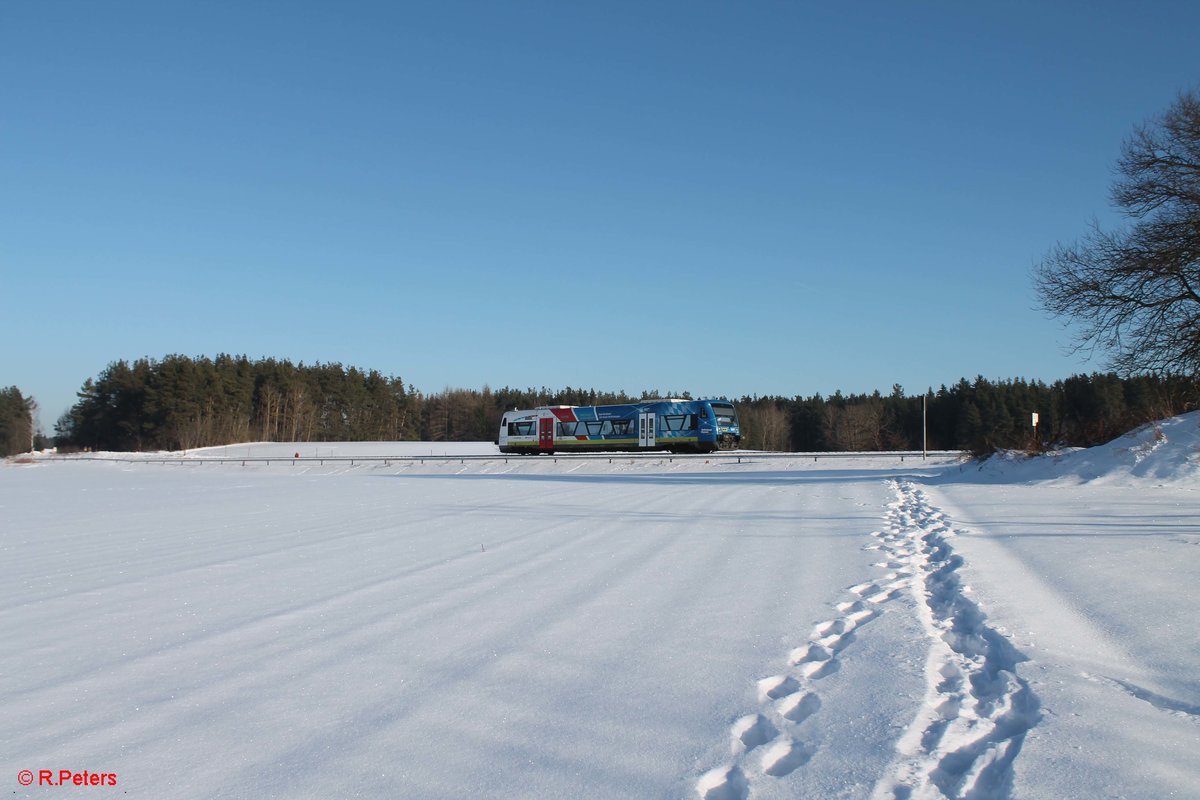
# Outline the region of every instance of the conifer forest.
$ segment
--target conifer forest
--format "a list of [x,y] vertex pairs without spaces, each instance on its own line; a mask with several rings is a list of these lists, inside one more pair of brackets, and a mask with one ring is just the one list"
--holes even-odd
[[[220,355],[215,358],[174,355],[116,362],[83,383],[78,402],[57,421],[55,442],[64,448],[119,451],[180,450],[250,441],[494,441],[502,411],[544,405],[591,405],[634,402],[644,397],[692,397],[687,391],[649,389],[637,395],[588,388],[460,389],[423,394],[397,377],[335,363],[306,365],[283,360]],[[1000,448],[1036,450],[1049,446],[1087,446],[1107,441],[1143,423],[1200,407],[1200,381],[1194,378],[1093,373],[1048,383],[1019,379],[990,380],[980,377],[910,395],[898,384],[887,393],[732,397],[741,418],[744,448],[802,452],[906,450],[963,450],[982,455]],[[32,405],[11,388],[2,398],[0,428],[17,453],[29,447],[28,415]]]

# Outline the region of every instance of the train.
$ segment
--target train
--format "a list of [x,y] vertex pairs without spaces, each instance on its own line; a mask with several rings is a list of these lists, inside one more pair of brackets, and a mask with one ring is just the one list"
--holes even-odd
[[730,401],[719,399],[667,399],[646,401],[630,404],[591,406],[543,406],[527,410],[514,410],[503,413],[497,443],[502,453],[521,454],[665,450],[677,453],[701,453],[737,449],[742,438],[736,410]]

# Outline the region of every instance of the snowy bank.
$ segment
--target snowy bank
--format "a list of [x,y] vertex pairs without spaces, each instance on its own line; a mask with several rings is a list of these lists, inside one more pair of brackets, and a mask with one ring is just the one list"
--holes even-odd
[[1108,443],[1091,448],[1063,450],[1034,456],[1012,451],[999,452],[981,462],[963,465],[960,469],[946,475],[946,480],[973,480],[992,483],[1043,482],[1113,484],[1200,485],[1200,410],[1145,425]]

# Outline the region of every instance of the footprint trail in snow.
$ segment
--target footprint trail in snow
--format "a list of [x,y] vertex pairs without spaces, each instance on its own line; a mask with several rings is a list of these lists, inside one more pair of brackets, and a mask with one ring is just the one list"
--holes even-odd
[[862,583],[848,588],[849,598],[833,606],[838,615],[814,625],[806,643],[788,653],[786,671],[757,680],[758,709],[735,721],[730,730],[731,762],[702,774],[695,786],[697,795],[704,800],[745,800],[753,795],[755,787],[765,781],[781,779],[807,764],[816,752],[816,747],[802,735],[814,723],[804,724],[818,715],[823,703],[818,689],[824,680],[837,673],[841,665],[839,654],[855,641],[856,631],[880,615],[881,604],[898,596],[907,584],[908,572],[892,571],[882,581]]
[[927,692],[912,721],[896,744],[896,759],[875,786],[872,800],[1004,800],[1012,795],[1013,764],[1028,732],[1041,719],[1039,702],[1027,683],[1016,675],[1016,665],[1024,659],[1005,638],[985,623],[985,616],[965,592],[956,573],[963,563],[948,542],[955,534],[944,513],[930,504],[923,492],[907,482],[895,484],[897,500],[888,506],[885,530],[872,532],[875,541],[865,549],[879,551],[885,559],[875,565],[888,571],[882,578],[848,587],[849,598],[833,606],[839,614],[814,626],[807,643],[788,654],[786,671],[758,680],[758,709],[736,720],[730,730],[731,760],[701,775],[694,787],[702,800],[748,800],[764,782],[781,779],[807,764],[817,750],[803,735],[820,722],[820,683],[839,672],[839,654],[854,642],[858,630],[881,614],[883,604],[905,594],[911,597],[928,639],[926,671]]
[[887,775],[875,785],[873,800],[934,800],[968,798],[975,800],[1002,800],[1011,796],[1014,762],[1022,747],[1026,733],[1041,719],[1039,702],[1026,681],[1016,676],[1017,664],[1025,659],[1004,637],[986,624],[986,617],[964,591],[957,573],[964,561],[948,543],[955,533],[942,511],[931,505],[923,492],[910,483],[896,484],[897,498],[887,514],[888,530],[875,534],[889,562],[908,575],[918,614],[930,643],[926,666],[927,693],[914,719],[896,745],[897,757]]

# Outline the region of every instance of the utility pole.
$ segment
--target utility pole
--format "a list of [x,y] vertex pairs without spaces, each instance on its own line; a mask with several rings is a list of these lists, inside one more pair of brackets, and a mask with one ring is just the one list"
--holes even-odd
[[927,393],[922,396],[922,436],[923,452],[922,457],[924,461],[927,457],[927,399],[928,395]]

